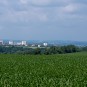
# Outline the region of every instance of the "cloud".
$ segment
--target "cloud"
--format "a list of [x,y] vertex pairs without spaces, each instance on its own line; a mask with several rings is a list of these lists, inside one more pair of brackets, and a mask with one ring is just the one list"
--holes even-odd
[[74,12],[78,9],[77,5],[71,4],[68,5],[64,7],[63,6],[61,10],[63,11],[61,12],[68,13],[73,13]]
[[[44,34],[46,39],[49,33],[49,37],[53,38],[53,35],[56,39],[56,36],[60,38],[58,35],[61,34],[60,36],[66,35],[66,33],[69,34],[65,31],[69,31],[71,29],[75,31],[75,29],[79,29],[78,30],[82,28],[86,29],[87,27],[86,22],[87,24],[87,1],[85,0],[0,0],[0,31],[1,29],[0,35],[2,35],[4,37],[14,37],[14,38],[19,36],[20,34],[20,39],[24,32],[26,34],[22,37],[26,37],[25,38],[29,37],[29,35],[36,38],[37,35],[37,37],[41,38],[42,37],[44,38]],[[43,35],[43,36],[38,35],[40,34]],[[62,31],[63,33],[62,35],[61,33]],[[16,35],[18,32],[18,36]],[[60,33],[58,33],[59,31]],[[14,34],[15,32],[15,36]],[[27,33],[27,37],[26,35]],[[34,36],[35,34],[36,36]]]
[[20,0],[20,3],[25,4],[29,3],[28,2],[28,0]]
[[7,5],[8,3],[8,1],[6,0],[0,0],[0,4]]
[[[86,7],[85,3],[81,3],[71,0],[54,0],[56,1],[52,0],[18,0],[12,1],[10,0],[6,1],[8,0],[4,0],[0,1],[1,4],[2,2],[2,5],[0,7],[0,19],[1,19],[0,21],[7,22],[5,21],[16,22],[24,22],[35,21],[42,22],[53,21],[60,20],[64,19],[65,21],[65,18],[75,17],[76,18],[77,16],[81,18],[80,16],[86,15],[87,13],[86,8],[87,10],[87,5]],[[82,12],[83,14],[80,13]]]
[[51,0],[31,0],[31,3],[37,5],[47,5],[51,3],[53,1]]
[[62,5],[70,3],[72,0],[54,0],[56,1],[52,0],[19,0],[20,2],[20,3],[28,5],[39,6],[49,6]]

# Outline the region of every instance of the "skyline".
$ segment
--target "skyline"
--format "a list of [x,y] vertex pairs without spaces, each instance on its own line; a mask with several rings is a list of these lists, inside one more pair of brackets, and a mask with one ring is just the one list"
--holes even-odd
[[80,41],[87,41],[86,34],[87,36],[87,23],[86,25],[87,19],[87,1],[85,0],[54,0],[56,1],[52,0],[14,0],[16,1],[10,0],[2,0],[4,1],[0,1],[0,39],[4,39],[19,40],[63,40]]

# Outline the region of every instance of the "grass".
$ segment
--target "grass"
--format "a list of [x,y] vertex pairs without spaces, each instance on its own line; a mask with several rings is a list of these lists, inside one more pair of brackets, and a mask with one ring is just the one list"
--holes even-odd
[[0,87],[87,87],[87,54],[86,52],[83,52],[79,53],[68,54],[50,55],[26,55],[8,54],[0,54]]

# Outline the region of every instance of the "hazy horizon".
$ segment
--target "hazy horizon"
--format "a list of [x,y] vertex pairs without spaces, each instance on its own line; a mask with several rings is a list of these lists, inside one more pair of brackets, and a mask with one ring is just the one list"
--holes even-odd
[[4,0],[0,1],[0,39],[18,40],[56,40],[73,41],[87,41],[87,37],[86,39],[87,33],[87,1],[85,0]]
[[87,42],[87,41],[81,40],[51,40],[53,39],[49,40],[40,40],[36,39],[38,40],[32,39],[0,39],[0,40],[7,41],[42,41],[40,42],[46,41],[50,42],[50,41],[54,42],[53,41],[66,42]]

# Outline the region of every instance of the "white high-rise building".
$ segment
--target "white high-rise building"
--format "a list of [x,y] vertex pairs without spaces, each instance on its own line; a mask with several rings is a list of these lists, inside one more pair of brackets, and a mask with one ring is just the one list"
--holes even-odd
[[14,42],[13,41],[9,41],[9,45],[14,45]]
[[3,40],[0,40],[0,45],[3,45]]
[[41,46],[42,45],[38,45],[39,49]]
[[25,45],[26,47],[27,43],[26,41],[22,41],[22,45]]
[[17,42],[17,45],[22,45],[22,42]]
[[45,46],[49,45],[47,43],[43,43],[44,47]]

